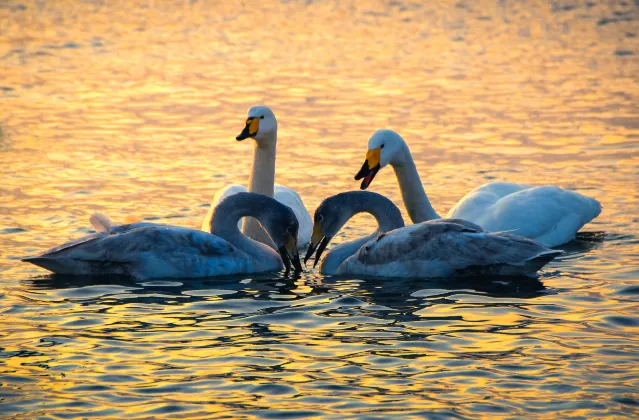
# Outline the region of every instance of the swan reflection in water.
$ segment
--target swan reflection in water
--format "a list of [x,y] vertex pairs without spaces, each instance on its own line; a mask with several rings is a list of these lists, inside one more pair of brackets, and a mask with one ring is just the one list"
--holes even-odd
[[[456,279],[369,279],[363,280],[339,276],[321,278],[304,274],[293,276],[281,276],[264,274],[247,277],[230,276],[179,281],[173,279],[138,282],[126,277],[105,277],[52,275],[21,281],[23,290],[40,294],[50,292],[56,295],[53,300],[69,300],[82,305],[107,303],[111,307],[134,304],[149,304],[173,306],[188,306],[188,316],[197,318],[203,311],[210,315],[217,313],[230,314],[229,318],[245,317],[262,313],[272,314],[294,306],[315,311],[326,305],[325,311],[348,307],[354,308],[374,305],[376,310],[366,312],[369,316],[400,321],[423,319],[424,314],[418,315],[414,313],[423,310],[426,302],[435,299],[441,304],[454,295],[472,295],[496,298],[532,299],[552,292],[538,278],[497,278],[493,281],[485,277],[479,278],[467,277]],[[319,303],[313,298],[318,296],[325,297]],[[522,302],[512,303],[520,307]]]

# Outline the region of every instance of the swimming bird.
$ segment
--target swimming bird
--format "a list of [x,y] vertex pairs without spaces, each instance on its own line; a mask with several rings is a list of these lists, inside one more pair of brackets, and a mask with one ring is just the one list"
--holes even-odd
[[[501,182],[492,182],[484,185],[470,192],[457,203],[448,213],[447,218],[462,219],[472,222],[491,232],[508,232],[535,240],[551,247],[560,245],[572,240],[580,229],[599,215],[601,211],[600,203],[592,198],[554,186],[538,186]],[[361,169],[355,176],[355,180],[362,179],[361,190],[368,188],[378,171],[389,164],[393,167],[400,187],[405,206],[412,221],[416,223],[440,218],[428,199],[408,146],[402,137],[394,131],[385,129],[376,131],[369,140],[366,159]]]
[[[275,183],[275,169],[277,134],[277,121],[272,110],[265,106],[255,106],[249,109],[244,129],[236,138],[239,142],[251,137],[255,142],[253,164],[249,180],[249,189],[242,185],[235,184],[224,187],[217,192],[202,226],[202,230],[207,231],[214,207],[226,198],[240,192],[248,191],[266,195],[275,199],[291,208],[299,221],[299,227],[298,242],[299,246],[305,246],[310,240],[312,225],[312,219],[299,194],[292,189]],[[256,220],[251,218],[244,221],[243,232],[248,237],[273,246],[270,239]]]
[[320,267],[321,274],[356,275],[375,277],[420,278],[476,275],[535,276],[537,271],[563,251],[550,249],[539,243],[529,239],[509,234],[484,232],[482,228],[468,221],[457,219],[439,219],[420,223],[405,227],[400,211],[389,199],[376,193],[361,191],[352,191],[335,195],[324,200],[315,212],[312,238],[305,259],[305,264],[317,249],[315,266],[331,240],[349,219],[358,213],[367,212],[374,216],[378,224],[377,231],[373,234],[339,246],[327,254]]
[[[292,262],[295,269],[301,271],[296,238],[298,231],[298,223],[292,210],[272,198],[253,193],[238,193],[226,199],[216,207],[212,215],[208,232],[169,225],[142,223],[114,226],[105,215],[93,215],[92,222],[100,231],[51,249],[39,255],[22,260],[37,265],[55,273],[73,275],[126,275],[139,280],[158,278],[190,278],[275,271],[285,268],[288,273]],[[237,222],[241,217],[253,217],[258,220],[270,236],[280,255],[268,246],[244,236],[238,229]]]

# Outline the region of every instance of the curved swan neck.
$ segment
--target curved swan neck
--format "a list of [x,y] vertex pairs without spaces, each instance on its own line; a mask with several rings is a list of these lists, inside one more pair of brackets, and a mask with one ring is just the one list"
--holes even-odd
[[359,213],[367,212],[371,214],[376,220],[378,224],[378,232],[386,232],[404,226],[404,221],[398,208],[388,199],[378,194],[362,191],[354,191],[342,194],[345,200],[343,207],[344,213],[348,214],[348,219]]
[[267,134],[270,137],[259,142],[255,141],[253,164],[249,180],[249,192],[252,192],[265,195],[272,198],[274,194],[275,169],[277,133]]
[[269,198],[258,194],[243,193],[239,193],[231,196],[222,201],[215,209],[211,218],[210,229],[211,233],[224,239],[245,252],[255,255],[258,251],[268,247],[243,235],[238,228],[238,221],[244,217],[252,217],[260,221],[268,217],[265,210],[272,206]]
[[322,205],[328,205],[333,206],[341,212],[343,216],[340,220],[341,225],[339,229],[351,218],[356,214],[366,212],[371,214],[376,219],[378,226],[376,232],[364,237],[338,245],[327,253],[320,266],[320,272],[323,274],[335,274],[342,263],[349,257],[355,253],[367,242],[377,236],[378,232],[387,232],[391,230],[403,227],[404,223],[400,210],[387,198],[379,194],[366,191],[353,191],[339,194],[326,200]]
[[423,187],[421,180],[408,146],[404,143],[402,148],[398,154],[397,158],[390,162],[395,172],[401,191],[403,200],[412,221],[417,223],[440,218],[432,206]]

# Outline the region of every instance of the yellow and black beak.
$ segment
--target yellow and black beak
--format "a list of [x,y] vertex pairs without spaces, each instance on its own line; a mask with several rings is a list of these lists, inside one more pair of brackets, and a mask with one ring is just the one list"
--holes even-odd
[[290,235],[286,244],[278,249],[279,252],[285,267],[285,275],[289,274],[291,267],[291,262],[297,273],[303,271],[300,260],[299,253],[297,247],[297,241],[295,235]]
[[305,265],[312,256],[317,248],[317,252],[313,266],[314,269],[316,267],[324,250],[332,238],[324,235],[321,225],[315,222],[311,239],[304,261]]
[[243,130],[236,138],[236,140],[240,141],[250,137],[254,138],[257,133],[259,129],[259,125],[260,117],[249,117],[246,122],[246,124]]
[[380,169],[381,148],[377,148],[368,150],[365,161],[362,167],[359,172],[355,175],[354,179],[358,180],[363,178],[360,188],[364,190],[368,187],[374,178],[377,173]]

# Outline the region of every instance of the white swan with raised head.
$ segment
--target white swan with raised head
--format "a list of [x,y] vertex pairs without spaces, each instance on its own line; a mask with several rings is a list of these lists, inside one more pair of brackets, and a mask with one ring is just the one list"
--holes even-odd
[[563,251],[553,250],[535,241],[515,235],[485,232],[478,226],[465,220],[453,219],[441,219],[424,222],[405,227],[400,211],[390,200],[376,193],[361,191],[353,191],[335,195],[324,200],[315,212],[312,240],[305,258],[305,264],[317,249],[315,266],[330,241],[348,220],[357,213],[368,212],[377,219],[378,229],[374,234],[340,245],[326,255],[320,266],[321,274],[353,275],[406,278],[441,277],[476,275],[534,276],[538,270]]
[[[277,135],[277,121],[272,110],[265,106],[255,106],[249,109],[244,130],[235,138],[239,141],[252,137],[255,141],[253,164],[250,176],[248,190],[244,185],[235,184],[224,187],[217,192],[202,226],[202,230],[207,230],[214,207],[228,197],[239,192],[244,192],[248,191],[272,197],[291,208],[299,221],[298,245],[301,247],[306,245],[310,240],[312,225],[312,219],[301,198],[297,192],[287,187],[275,183],[275,170]],[[243,231],[246,236],[272,246],[271,241],[257,221],[251,217],[244,221]]]
[[[238,193],[226,199],[215,208],[209,226],[209,232],[168,225],[142,223],[114,226],[105,215],[93,216],[91,222],[100,231],[51,249],[39,255],[22,259],[56,273],[71,275],[124,275],[139,279],[166,278],[190,278],[275,271],[285,268],[288,273],[292,262],[296,270],[301,270],[296,240],[298,221],[290,208],[269,197],[252,193]],[[237,221],[248,216],[257,219],[268,233],[279,251],[279,255],[268,246],[245,236],[238,230]]]
[[[470,192],[457,203],[449,212],[447,217],[466,220],[481,226],[484,230],[492,232],[508,232],[535,240],[551,247],[560,245],[572,240],[580,229],[600,214],[601,206],[597,200],[572,191],[565,190],[554,186],[537,186],[500,182],[494,182],[482,186]],[[380,169],[390,164],[393,168],[399,183],[403,199],[411,220],[416,223],[440,218],[428,199],[408,146],[402,137],[394,131],[385,129],[376,131],[368,142],[368,150],[364,164],[355,176],[356,180],[362,179],[361,189],[366,189]]]

